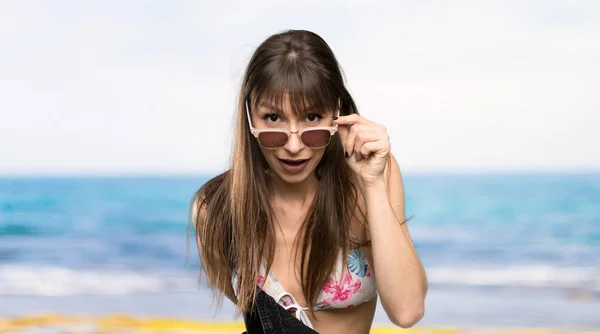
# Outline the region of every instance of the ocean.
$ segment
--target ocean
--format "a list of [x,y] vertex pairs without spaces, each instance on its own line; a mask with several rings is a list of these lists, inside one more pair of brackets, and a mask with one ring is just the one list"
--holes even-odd
[[[504,327],[600,328],[600,174],[405,174],[404,178],[409,229],[427,272],[430,284],[426,302],[426,313],[420,325],[475,327]],[[78,177],[0,178],[0,317],[29,315],[44,312],[79,315],[118,314],[225,320],[234,320],[234,309],[227,300],[220,309],[213,303],[204,281],[197,280],[200,268],[193,236],[189,240],[189,257],[186,263],[186,234],[189,203],[193,194],[211,175],[182,177]],[[376,323],[389,323],[380,305],[375,318]]]

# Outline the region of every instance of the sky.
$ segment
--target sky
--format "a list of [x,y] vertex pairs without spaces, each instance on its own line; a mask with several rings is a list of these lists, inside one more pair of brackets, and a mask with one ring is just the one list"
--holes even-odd
[[235,105],[242,74],[254,49],[271,34],[288,29],[308,29],[322,36],[332,48],[345,73],[347,84],[365,118],[385,125],[392,140],[392,152],[404,171],[563,171],[600,170],[600,1],[551,1],[373,1],[341,0],[284,2],[271,0],[235,1],[70,1],[0,0],[0,175],[81,174],[184,174],[213,173],[225,170],[229,165]]

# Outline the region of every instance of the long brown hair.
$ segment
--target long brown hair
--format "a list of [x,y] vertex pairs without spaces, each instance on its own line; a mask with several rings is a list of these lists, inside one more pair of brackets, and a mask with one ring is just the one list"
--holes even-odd
[[[251,308],[257,291],[257,278],[260,264],[264,260],[269,271],[273,261],[275,242],[274,216],[267,187],[267,163],[256,140],[251,134],[246,116],[246,105],[250,106],[250,110],[260,102],[267,100],[281,106],[283,99],[289,99],[294,114],[302,116],[308,105],[319,112],[339,110],[341,115],[358,113],[355,103],[345,86],[341,69],[330,47],[320,36],[305,30],[291,30],[270,36],[257,49],[251,58],[244,76],[238,103],[235,141],[230,169],[205,183],[197,192],[191,206],[200,258],[209,283],[220,298],[224,295],[237,302],[238,309],[244,312]],[[337,133],[327,147],[317,169],[319,184],[316,194],[303,223],[297,246],[302,251],[300,276],[308,306],[313,309],[324,284],[333,272],[335,262],[340,251],[345,255],[352,248],[360,246],[350,233],[351,219],[357,211],[358,191],[353,181],[354,175],[345,160],[343,146]],[[236,298],[232,285],[233,274],[237,274],[238,289]]]

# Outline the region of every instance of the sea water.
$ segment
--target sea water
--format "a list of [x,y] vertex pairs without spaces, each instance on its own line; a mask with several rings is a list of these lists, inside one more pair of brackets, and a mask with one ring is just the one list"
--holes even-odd
[[[480,327],[511,327],[600,328],[600,174],[531,174],[404,174],[407,215],[412,217],[408,224],[418,252],[427,271],[429,282],[425,316],[420,324]],[[15,316],[43,312],[57,312],[71,314],[106,314],[125,313],[144,316],[167,316],[197,319],[234,320],[234,307],[226,300],[220,309],[213,303],[204,281],[198,281],[200,269],[194,237],[189,238],[189,258],[186,263],[186,237],[189,205],[194,192],[213,175],[186,177],[86,177],[8,178],[0,179],[0,316]],[[389,323],[380,304],[374,320],[379,323]]]

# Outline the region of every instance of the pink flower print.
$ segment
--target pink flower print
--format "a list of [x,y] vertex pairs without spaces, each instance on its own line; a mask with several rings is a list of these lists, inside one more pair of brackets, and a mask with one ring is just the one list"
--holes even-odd
[[324,304],[330,305],[336,301],[345,301],[358,291],[361,286],[361,281],[357,280],[353,282],[350,274],[346,273],[339,284],[336,281],[332,280],[327,281],[324,287],[323,291],[330,295],[323,300]]

